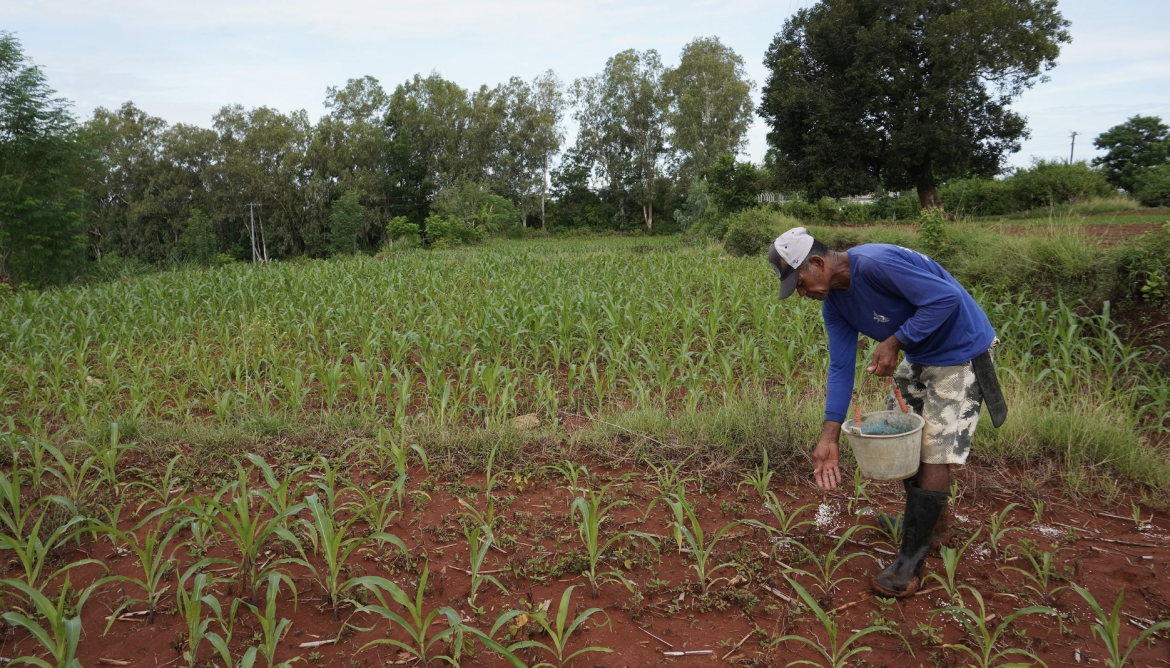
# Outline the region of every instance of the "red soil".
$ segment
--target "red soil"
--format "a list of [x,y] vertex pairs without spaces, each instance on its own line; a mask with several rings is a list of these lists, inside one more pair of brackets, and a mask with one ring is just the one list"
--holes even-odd
[[[441,483],[421,513],[407,509],[391,529],[409,545],[416,569],[390,551],[357,553],[349,573],[387,576],[413,596],[425,553],[429,558],[428,609],[451,605],[474,626],[486,631],[502,611],[550,602],[554,615],[563,590],[576,584],[569,618],[594,605],[608,613],[609,627],[600,614],[575,634],[569,647],[574,651],[588,645],[611,647],[614,653],[581,655],[576,666],[705,666],[717,664],[784,665],[797,658],[816,658],[810,649],[792,640],[766,647],[761,643],[792,632],[826,641],[826,634],[807,610],[793,615],[793,607],[764,586],[796,599],[776,563],[765,556],[772,543],[765,532],[743,525],[717,549],[717,564],[730,560],[733,552],[759,569],[734,587],[718,583],[704,610],[689,557],[679,554],[667,525],[668,509],[658,503],[645,523],[638,522],[653,497],[638,474],[613,491],[632,505],[615,510],[604,534],[623,527],[661,536],[658,549],[642,545],[630,552],[632,570],[612,559],[606,568],[618,567],[647,594],[641,606],[633,605],[629,592],[620,584],[604,584],[598,599],[590,598],[587,578],[572,572],[550,578],[544,564],[581,553],[580,537],[566,517],[570,496],[557,479],[531,482],[521,491],[511,475],[495,497],[516,497],[500,511],[506,522],[498,532],[505,553],[492,552],[487,565],[510,591],[506,596],[485,582],[476,601],[487,613],[477,618],[468,607],[467,545],[455,517],[459,512],[451,481]],[[1108,611],[1120,590],[1126,591],[1123,642],[1135,637],[1142,620],[1170,618],[1169,516],[1157,511],[1149,528],[1137,530],[1128,503],[1048,501],[1041,524],[1033,525],[1031,504],[989,483],[992,471],[972,466],[961,472],[962,495],[955,507],[959,535],[966,536],[978,528],[987,536],[987,517],[1012,501],[1022,503],[1008,515],[1010,544],[1029,539],[1046,551],[1059,546],[1056,570],[1091,590]],[[944,643],[966,642],[956,620],[933,612],[947,604],[937,589],[891,605],[885,613],[866,585],[893,551],[874,531],[860,531],[845,551],[872,555],[848,561],[840,574],[855,578],[827,597],[805,575],[796,578],[828,608],[844,607],[837,616],[844,638],[880,618],[897,627],[906,642],[891,634],[874,634],[862,639],[873,651],[861,656],[870,666],[960,665],[961,654],[930,639],[920,628],[934,627]],[[1076,665],[1076,650],[1083,665],[1103,659],[1102,647],[1089,628],[1093,613],[1075,592],[1067,589],[1044,601],[1024,588],[1024,578],[973,546],[960,564],[957,580],[982,592],[994,625],[1018,609],[1037,601],[1069,614],[1063,635],[1055,617],[1029,615],[1014,622],[1000,647],[1029,647],[1050,666]],[[388,623],[374,615],[355,615],[347,605],[336,623],[322,590],[305,568],[292,567],[300,597],[298,606],[282,591],[278,615],[294,620],[277,658],[315,657],[305,665],[354,666],[409,665],[408,657],[383,644],[358,653],[363,644],[387,635]],[[124,598],[123,584],[102,586],[83,610],[82,666],[108,665],[102,659],[128,661],[133,666],[177,666],[184,624],[173,612],[175,597],[169,592],[155,621],[120,621],[104,636],[105,618]],[[692,482],[687,491],[709,536],[734,519],[750,518],[774,525],[753,489],[728,485],[709,489]],[[784,502],[827,504],[835,511],[833,534],[873,518],[848,514],[851,488],[825,494],[810,486],[808,477],[777,477],[771,487]],[[115,556],[105,541],[85,544],[64,559],[99,558],[113,573],[142,576],[135,558]],[[36,647],[24,629],[8,629],[0,646],[1,656],[16,657]],[[260,627],[241,605],[232,648],[241,655]],[[872,502],[891,512],[900,512],[901,484],[873,484]],[[1167,660],[1170,642],[1160,639],[1135,651],[1135,666]],[[798,539],[822,556],[835,542],[814,526],[797,530]],[[464,666],[503,666],[507,663],[480,648]],[[102,573],[88,565],[74,571],[74,585],[95,581]],[[777,556],[795,567],[813,568],[783,546]],[[670,658],[661,653],[667,651],[713,650],[713,654]],[[226,608],[235,592],[221,584],[215,593]],[[302,650],[301,643],[338,637],[338,643]],[[942,562],[933,554],[923,572],[943,572]],[[410,489],[417,490],[427,477],[420,469],[412,473]],[[597,478],[614,479],[627,472],[597,469]],[[471,475],[456,484],[482,486],[483,475]],[[1008,565],[1027,569],[1026,560],[1017,556]],[[234,556],[223,544],[211,556]],[[212,660],[211,647],[204,645],[200,658]],[[184,568],[194,559],[178,550]],[[372,631],[343,630],[343,622]],[[471,504],[484,509],[483,492]],[[388,637],[406,640],[397,628]],[[651,579],[663,581],[652,593]],[[130,596],[142,594],[125,584]],[[815,504],[803,518],[813,519]],[[730,567],[717,575],[734,576]],[[439,620],[435,632],[447,627]]]

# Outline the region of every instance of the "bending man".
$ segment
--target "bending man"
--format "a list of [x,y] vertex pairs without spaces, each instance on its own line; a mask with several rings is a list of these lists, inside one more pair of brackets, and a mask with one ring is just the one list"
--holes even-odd
[[[920,467],[916,475],[904,481],[907,502],[902,517],[903,541],[897,558],[871,581],[874,588],[885,596],[910,596],[919,588],[919,573],[948,500],[951,465],[965,464],[984,400],[996,427],[1007,415],[989,353],[998,340],[989,320],[968,292],[937,262],[913,250],[886,244],[865,244],[843,252],[830,251],[803,228],[794,228],[775,239],[768,259],[781,281],[780,299],[796,294],[823,302],[822,312],[829,339],[830,360],[825,417],[821,437],[813,452],[817,486],[830,491],[840,483],[838,441],[853,390],[859,333],[880,342],[866,371],[881,376],[893,376],[907,404],[925,420]],[[892,392],[886,408],[893,410],[896,405]],[[904,351],[905,359],[898,364],[898,351]]]

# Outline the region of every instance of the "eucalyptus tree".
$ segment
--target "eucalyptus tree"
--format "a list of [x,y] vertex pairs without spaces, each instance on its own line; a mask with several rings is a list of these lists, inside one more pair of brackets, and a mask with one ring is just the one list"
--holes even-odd
[[[268,258],[304,252],[313,255],[324,255],[327,243],[327,202],[309,200],[307,186],[310,176],[305,157],[311,138],[312,125],[303,109],[286,115],[267,106],[246,110],[240,105],[224,106],[215,116],[213,125],[219,136],[221,159],[217,166],[216,188],[219,193],[219,209],[233,235],[233,240],[248,244],[254,233],[257,253]],[[255,227],[251,223],[253,215],[257,217]],[[249,205],[259,205],[253,212]]]
[[670,104],[667,117],[671,130],[671,140],[681,174],[689,179],[702,174],[723,154],[737,155],[746,145],[746,133],[752,121],[753,105],[751,94],[755,84],[747,77],[743,58],[716,37],[699,37],[684,46],[678,66],[664,72],[663,82]]
[[924,207],[940,207],[936,181],[959,176],[992,176],[1000,171],[1006,154],[1019,150],[1021,139],[1027,136],[1026,119],[1010,109],[1011,102],[1055,65],[1061,44],[1069,42],[1068,23],[1057,9],[1057,0],[825,0],[796,12],[773,41],[764,60],[769,72],[758,111],[770,125],[769,143],[789,166],[789,176],[812,195],[846,195],[873,190],[880,184],[892,191],[914,186]]
[[574,81],[571,94],[575,107],[574,117],[580,125],[576,149],[594,162],[599,176],[606,181],[611,195],[619,199],[619,215],[623,215],[626,197],[642,208],[643,221],[648,231],[653,229],[653,200],[663,169],[663,160],[668,151],[668,98],[663,83],[664,66],[655,50],[640,52],[630,49],[611,57],[601,73]]

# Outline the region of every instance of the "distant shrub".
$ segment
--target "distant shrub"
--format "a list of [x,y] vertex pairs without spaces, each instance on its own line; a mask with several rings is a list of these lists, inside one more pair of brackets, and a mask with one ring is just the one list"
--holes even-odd
[[869,222],[872,218],[872,205],[853,202],[847,202],[842,205],[840,211],[840,218],[844,221],[853,224],[859,224]]
[[179,238],[176,251],[181,261],[204,265],[214,265],[219,254],[217,239],[210,218],[202,211],[198,209],[193,209]]
[[409,221],[405,216],[399,216],[390,219],[387,224],[385,232],[387,239],[396,240],[406,237],[415,236],[419,236],[419,228],[417,224]]
[[725,249],[728,254],[736,257],[758,255],[766,252],[770,244],[785,230],[798,225],[799,222],[783,214],[761,207],[740,211],[728,218],[727,230],[723,240]]
[[975,216],[998,215],[1006,214],[1020,209],[1020,204],[1014,184],[1006,180],[973,178],[953,180],[939,188],[939,194],[944,207],[948,212]]
[[950,248],[946,227],[946,219],[944,211],[939,208],[923,210],[920,215],[918,228],[919,242],[925,252],[937,259],[946,256]]
[[1170,296],[1170,286],[1167,281],[1170,277],[1170,223],[1166,223],[1162,229],[1141,235],[1136,241],[1120,249],[1118,293],[1127,296],[1140,298],[1146,301],[1161,301]]
[[1110,185],[1102,173],[1092,169],[1084,162],[1069,164],[1056,160],[1050,161],[1038,160],[1030,168],[1017,171],[1007,180],[1014,189],[1016,198],[1022,208],[1033,208],[1046,207],[1116,194],[1116,189]]
[[803,222],[810,222],[819,220],[819,211],[816,205],[802,200],[787,202],[781,206],[780,211],[786,215]]
[[916,193],[910,192],[888,194],[879,198],[871,205],[870,213],[873,220],[912,221],[917,219],[921,210],[921,205]]
[[1142,170],[1138,175],[1135,182],[1135,195],[1143,205],[1154,207],[1170,207],[1170,164],[1166,164]]
[[482,240],[482,233],[477,229],[466,225],[461,221],[453,217],[437,214],[432,214],[425,220],[425,234],[428,245],[433,248],[444,248],[466,243],[473,243]]

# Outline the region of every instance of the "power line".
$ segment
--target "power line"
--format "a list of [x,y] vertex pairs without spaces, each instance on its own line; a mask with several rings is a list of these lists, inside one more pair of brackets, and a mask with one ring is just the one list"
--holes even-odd
[[1072,164],[1073,160],[1075,148],[1075,139],[1080,133],[1076,131],[1071,131],[1070,134],[1071,139],[1070,150],[1070,155],[1068,164]]

